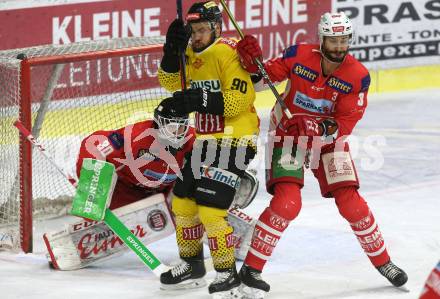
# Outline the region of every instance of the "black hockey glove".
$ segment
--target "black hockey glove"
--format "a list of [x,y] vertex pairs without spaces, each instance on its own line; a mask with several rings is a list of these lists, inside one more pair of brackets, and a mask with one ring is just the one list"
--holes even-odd
[[330,119],[326,119],[319,123],[320,130],[322,131],[322,136],[326,137],[331,136],[335,139],[337,138],[338,128],[338,123],[334,120]]
[[176,19],[170,24],[166,36],[166,42],[163,47],[164,51],[164,55],[161,62],[161,67],[164,71],[172,73],[178,72],[180,68],[179,65],[179,53],[186,50],[188,43],[190,35],[189,31],[185,26],[182,20]]
[[208,113],[218,115],[224,115],[224,103],[223,94],[220,92],[210,92],[205,89],[197,88],[195,89],[189,89],[182,91],[178,91],[173,94],[173,97],[177,103],[177,104],[183,113],[188,113],[196,111],[200,113]]

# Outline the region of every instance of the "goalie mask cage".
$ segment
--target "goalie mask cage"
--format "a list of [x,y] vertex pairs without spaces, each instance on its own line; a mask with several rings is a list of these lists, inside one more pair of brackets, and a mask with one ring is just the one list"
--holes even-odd
[[75,190],[52,165],[48,163],[38,150],[33,150],[30,144],[12,124],[18,118],[45,147],[48,154],[71,175],[75,176],[75,164],[82,139],[94,131],[115,129],[151,117],[154,109],[161,99],[169,95],[165,90],[159,87],[157,73],[162,54],[163,37],[132,38],[85,42],[56,46],[52,45],[5,51],[0,52],[0,161],[1,165],[0,188],[0,241],[10,238],[14,249],[21,249],[25,252],[32,252],[33,219],[46,218],[67,214]]

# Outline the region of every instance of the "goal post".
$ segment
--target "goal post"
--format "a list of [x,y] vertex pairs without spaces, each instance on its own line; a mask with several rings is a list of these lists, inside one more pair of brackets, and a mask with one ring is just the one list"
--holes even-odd
[[158,83],[157,73],[162,55],[162,46],[164,41],[162,37],[134,37],[126,38],[76,43],[67,45],[49,45],[30,48],[0,51],[0,162],[2,169],[0,180],[0,239],[9,236],[13,241],[13,247],[28,252],[32,252],[33,220],[41,218],[45,219],[65,214],[75,190],[52,166],[47,163],[38,151],[33,151],[30,143],[20,135],[12,123],[18,118],[28,130],[44,144],[48,152],[66,171],[75,176],[75,164],[81,140],[94,131],[116,129],[151,117],[154,109],[161,99],[169,95]]

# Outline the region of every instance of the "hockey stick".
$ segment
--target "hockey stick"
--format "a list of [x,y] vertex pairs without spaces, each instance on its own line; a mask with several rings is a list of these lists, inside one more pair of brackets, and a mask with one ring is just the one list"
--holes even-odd
[[[260,60],[256,58],[255,61],[259,70],[265,81],[266,81],[275,97],[277,102],[281,107],[282,108],[284,113],[288,119],[292,119],[293,115],[291,113],[280,95],[276,89],[269,76],[264,68],[264,66]],[[226,4],[224,0],[220,0],[221,4],[226,12],[229,18],[237,31],[241,38],[242,40],[244,37],[244,35],[241,29],[237,23],[234,17]]]
[[[162,272],[166,271],[168,267],[161,263],[161,262],[129,229],[108,209],[106,209],[105,216],[103,220],[123,242],[127,245],[156,276],[160,276]],[[20,131],[27,140],[33,144],[54,167],[73,185],[76,186],[77,182],[74,178],[67,174],[47,153],[43,145],[37,141],[27,129],[23,125],[19,120],[14,122],[14,126]]]
[[[181,80],[181,84],[182,90],[186,90],[186,66],[185,49],[179,49],[179,58],[180,68]],[[183,22],[182,4],[182,0],[176,0],[177,14],[177,18]]]
[[57,170],[60,174],[62,174],[75,188],[77,185],[77,183],[75,179],[68,174],[60,167],[57,164],[53,159],[53,158],[46,153],[46,150],[42,144],[38,142],[38,141],[24,126],[19,120],[14,121],[14,125],[23,135],[28,141],[40,151],[43,155]]

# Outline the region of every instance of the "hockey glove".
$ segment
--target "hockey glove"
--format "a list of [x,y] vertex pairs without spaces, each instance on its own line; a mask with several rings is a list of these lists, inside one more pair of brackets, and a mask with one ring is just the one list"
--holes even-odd
[[306,116],[296,116],[291,119],[287,119],[281,124],[289,136],[292,136],[298,138],[304,136],[308,138],[307,145],[308,148],[311,148],[314,135],[315,136],[323,136],[325,137],[332,136],[335,140],[337,136],[338,125],[336,121],[330,119],[326,119],[322,121],[318,121],[314,118]]
[[202,113],[206,113],[218,115],[224,115],[224,103],[223,94],[220,92],[211,92],[201,88],[197,88],[195,89],[189,89],[182,91],[178,91],[173,94],[173,97],[177,104],[178,108],[185,113],[196,112]]
[[248,72],[254,74],[259,72],[258,68],[255,62],[255,59],[262,61],[262,51],[260,47],[256,38],[251,35],[246,35],[243,39],[238,42],[237,47],[237,52],[238,52],[242,67]]
[[163,47],[164,51],[164,55],[161,62],[161,68],[165,71],[170,73],[174,73],[179,71],[179,53],[184,52],[187,47],[190,35],[189,31],[184,25],[183,20],[175,19],[170,25],[167,32],[166,37],[166,42]]

